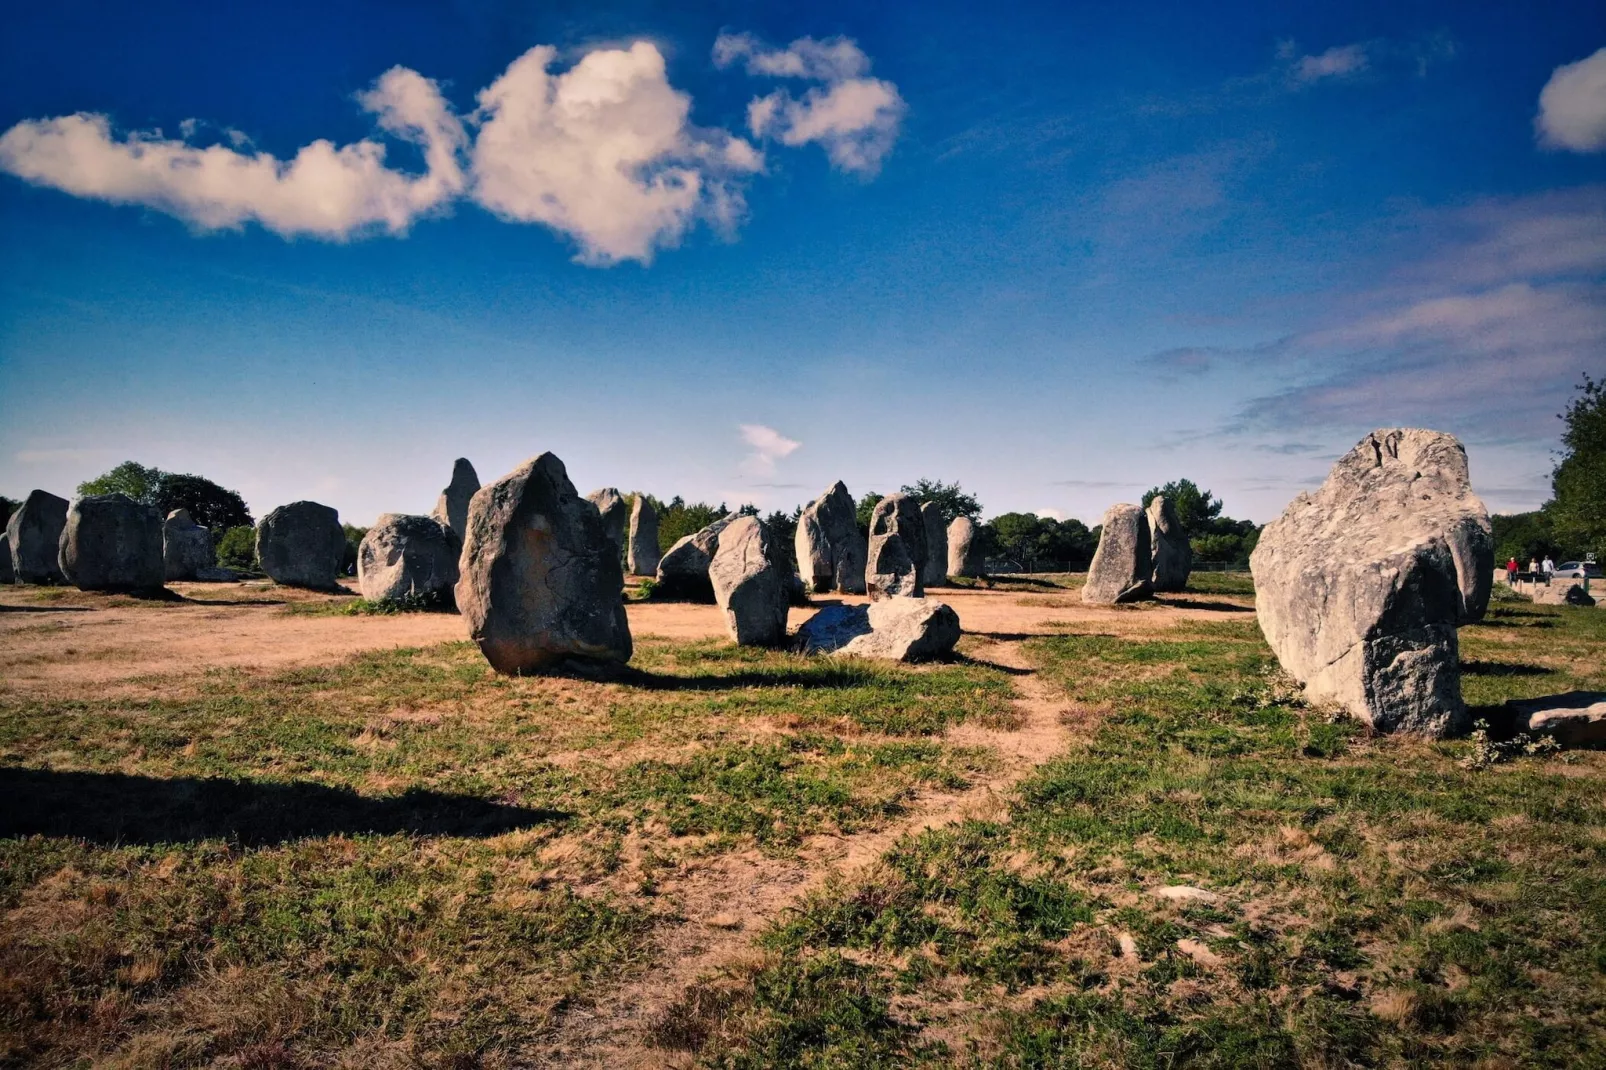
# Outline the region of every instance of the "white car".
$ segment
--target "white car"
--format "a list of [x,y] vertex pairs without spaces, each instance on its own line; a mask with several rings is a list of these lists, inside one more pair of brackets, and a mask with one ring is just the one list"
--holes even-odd
[[1601,579],[1606,578],[1606,572],[1601,565],[1595,562],[1566,562],[1558,565],[1552,575],[1556,578],[1593,579]]

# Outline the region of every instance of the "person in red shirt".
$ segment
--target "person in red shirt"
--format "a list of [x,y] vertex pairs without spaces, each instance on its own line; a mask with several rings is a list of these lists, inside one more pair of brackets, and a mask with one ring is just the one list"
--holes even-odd
[[1515,558],[1509,558],[1506,566],[1506,570],[1508,575],[1508,584],[1514,586],[1519,569],[1519,565]]

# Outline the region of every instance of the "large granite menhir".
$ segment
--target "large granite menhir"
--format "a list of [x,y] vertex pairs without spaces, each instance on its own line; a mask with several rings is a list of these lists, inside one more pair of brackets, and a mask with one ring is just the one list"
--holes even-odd
[[895,493],[880,500],[872,511],[866,572],[866,588],[872,600],[888,597],[924,597],[923,573],[927,556],[925,525],[917,499],[907,494]]
[[26,584],[57,584],[66,582],[59,565],[59,547],[69,505],[68,501],[42,490],[34,489],[9,519],[6,530],[6,540],[12,562],[14,582]]
[[614,544],[617,553],[624,555],[626,539],[626,531],[630,518],[630,507],[616,488],[609,487],[597,490],[586,496],[587,500],[597,507],[606,537]]
[[210,530],[194,522],[186,509],[175,509],[169,513],[163,523],[162,536],[166,580],[195,580],[203,573],[210,574],[216,564],[215,551]]
[[631,510],[627,537],[626,566],[629,574],[639,576],[652,576],[656,574],[660,559],[658,516],[655,508],[645,494],[638,493]]
[[450,527],[433,517],[392,513],[381,515],[364,536],[357,553],[357,578],[363,598],[373,602],[397,601],[410,598],[441,605],[449,604],[459,573],[460,538]]
[[1153,570],[1152,581],[1154,590],[1161,592],[1181,592],[1185,590],[1191,572],[1192,552],[1189,538],[1178,517],[1173,502],[1161,494],[1150,501],[1146,516],[1150,532]]
[[1310,699],[1336,702],[1378,730],[1442,736],[1467,727],[1460,686],[1457,627],[1483,617],[1492,585],[1493,543],[1488,512],[1471,488],[1465,450],[1454,436],[1430,430],[1384,429],[1372,433],[1339,461],[1318,491],[1300,495],[1262,533],[1251,560],[1259,625],[1284,668],[1304,685]]
[[68,581],[85,591],[132,590],[160,590],[165,580],[162,519],[155,508],[118,493],[75,498],[68,510],[59,545],[59,568]]
[[455,598],[473,639],[496,672],[522,674],[556,670],[570,661],[624,663],[631,657],[632,645],[624,604],[622,564],[611,540],[605,536],[599,511],[576,492],[559,457],[545,452],[474,494],[468,516]]
[[459,458],[454,462],[453,473],[449,484],[440,495],[432,515],[436,520],[452,529],[461,541],[465,527],[469,503],[480,487],[480,482],[473,466],[466,458]]
[[275,582],[283,585],[325,590],[336,589],[346,546],[346,538],[335,509],[312,501],[299,501],[275,508],[259,523],[256,534],[256,554],[263,571]]
[[920,506],[920,513],[923,523],[926,552],[922,568],[922,584],[925,588],[945,586],[947,582],[948,567],[947,521],[941,507],[935,502],[923,502]]
[[844,483],[837,481],[815,501],[806,506],[800,515],[795,538],[795,547],[798,569],[806,591],[820,593],[835,591],[862,594],[865,590],[866,539],[859,531],[855,503]]
[[947,575],[973,578],[982,576],[984,572],[984,556],[976,524],[969,517],[961,516],[951,521],[947,531],[948,560]]
[[733,514],[716,520],[697,532],[681,538],[665,552],[659,562],[656,577],[657,587],[656,596],[668,599],[708,602],[715,601],[708,570],[717,551],[722,531],[737,518]]
[[775,561],[775,551],[768,529],[755,516],[739,516],[721,532],[709,570],[709,576],[717,604],[724,614],[728,633],[739,646],[774,646],[786,638],[789,576],[784,576]]
[[1082,595],[1084,603],[1110,605],[1149,599],[1152,595],[1152,561],[1148,521],[1144,510],[1136,505],[1123,503],[1112,506],[1104,514],[1100,541],[1091,564]]

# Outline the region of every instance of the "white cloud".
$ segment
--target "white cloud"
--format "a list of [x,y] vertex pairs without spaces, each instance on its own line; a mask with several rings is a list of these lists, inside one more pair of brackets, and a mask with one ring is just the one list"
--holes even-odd
[[771,49],[750,34],[721,34],[712,50],[715,65],[724,68],[741,61],[748,75],[797,78],[823,83],[808,89],[800,99],[784,89],[756,98],[748,104],[748,126],[755,137],[769,137],[793,148],[817,141],[824,147],[834,167],[869,177],[876,173],[895,142],[906,106],[893,82],[869,77],[870,60],[852,40],[840,37],[822,41],[807,37],[798,39],[784,49]]
[[649,42],[637,42],[627,49],[598,49],[587,54],[568,71],[555,75],[548,70],[558,53],[548,45],[530,49],[478,96],[480,129],[472,153],[474,200],[505,219],[542,223],[575,239],[582,263],[607,264],[630,259],[648,263],[657,249],[675,245],[693,224],[704,219],[726,232],[735,227],[745,207],[737,179],[763,169],[763,157],[751,144],[724,131],[699,129],[689,124],[691,97],[669,86],[662,54]]
[[[117,138],[107,116],[88,113],[18,123],[0,136],[0,168],[25,180],[79,196],[158,209],[206,230],[237,228],[252,220],[285,237],[304,235],[340,240],[371,229],[402,233],[414,219],[451,201],[466,183],[459,159],[466,140],[462,125],[433,82],[406,68],[395,67],[357,98],[385,132],[423,147],[427,171],[421,175],[407,175],[384,166],[385,146],[368,138],[339,148],[326,140],[312,141],[287,163],[265,153],[244,153],[218,144],[203,148],[153,132],[133,132]],[[180,125],[188,137],[199,127],[192,121]]]
[[1293,62],[1292,75],[1301,84],[1312,84],[1328,78],[1341,78],[1362,72],[1368,68],[1369,60],[1366,44],[1356,44],[1332,47],[1318,55],[1304,55]]
[[1606,47],[1586,58],[1556,68],[1540,93],[1540,108],[1534,124],[1540,141],[1544,146],[1584,153],[1606,150]]
[[1063,522],[1066,518],[1066,514],[1062,510],[1051,508],[1039,508],[1032,511],[1034,515],[1040,518],[1051,519],[1057,522]]
[[763,425],[744,424],[739,427],[742,437],[752,451],[739,467],[743,474],[750,477],[762,477],[774,474],[777,461],[786,457],[800,447],[801,443],[786,437],[774,429]]

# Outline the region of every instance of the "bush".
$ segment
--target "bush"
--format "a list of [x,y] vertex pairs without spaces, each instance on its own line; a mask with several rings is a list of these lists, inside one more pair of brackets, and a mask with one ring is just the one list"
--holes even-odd
[[217,558],[220,565],[235,569],[248,570],[255,567],[255,528],[241,525],[227,530],[217,544]]

